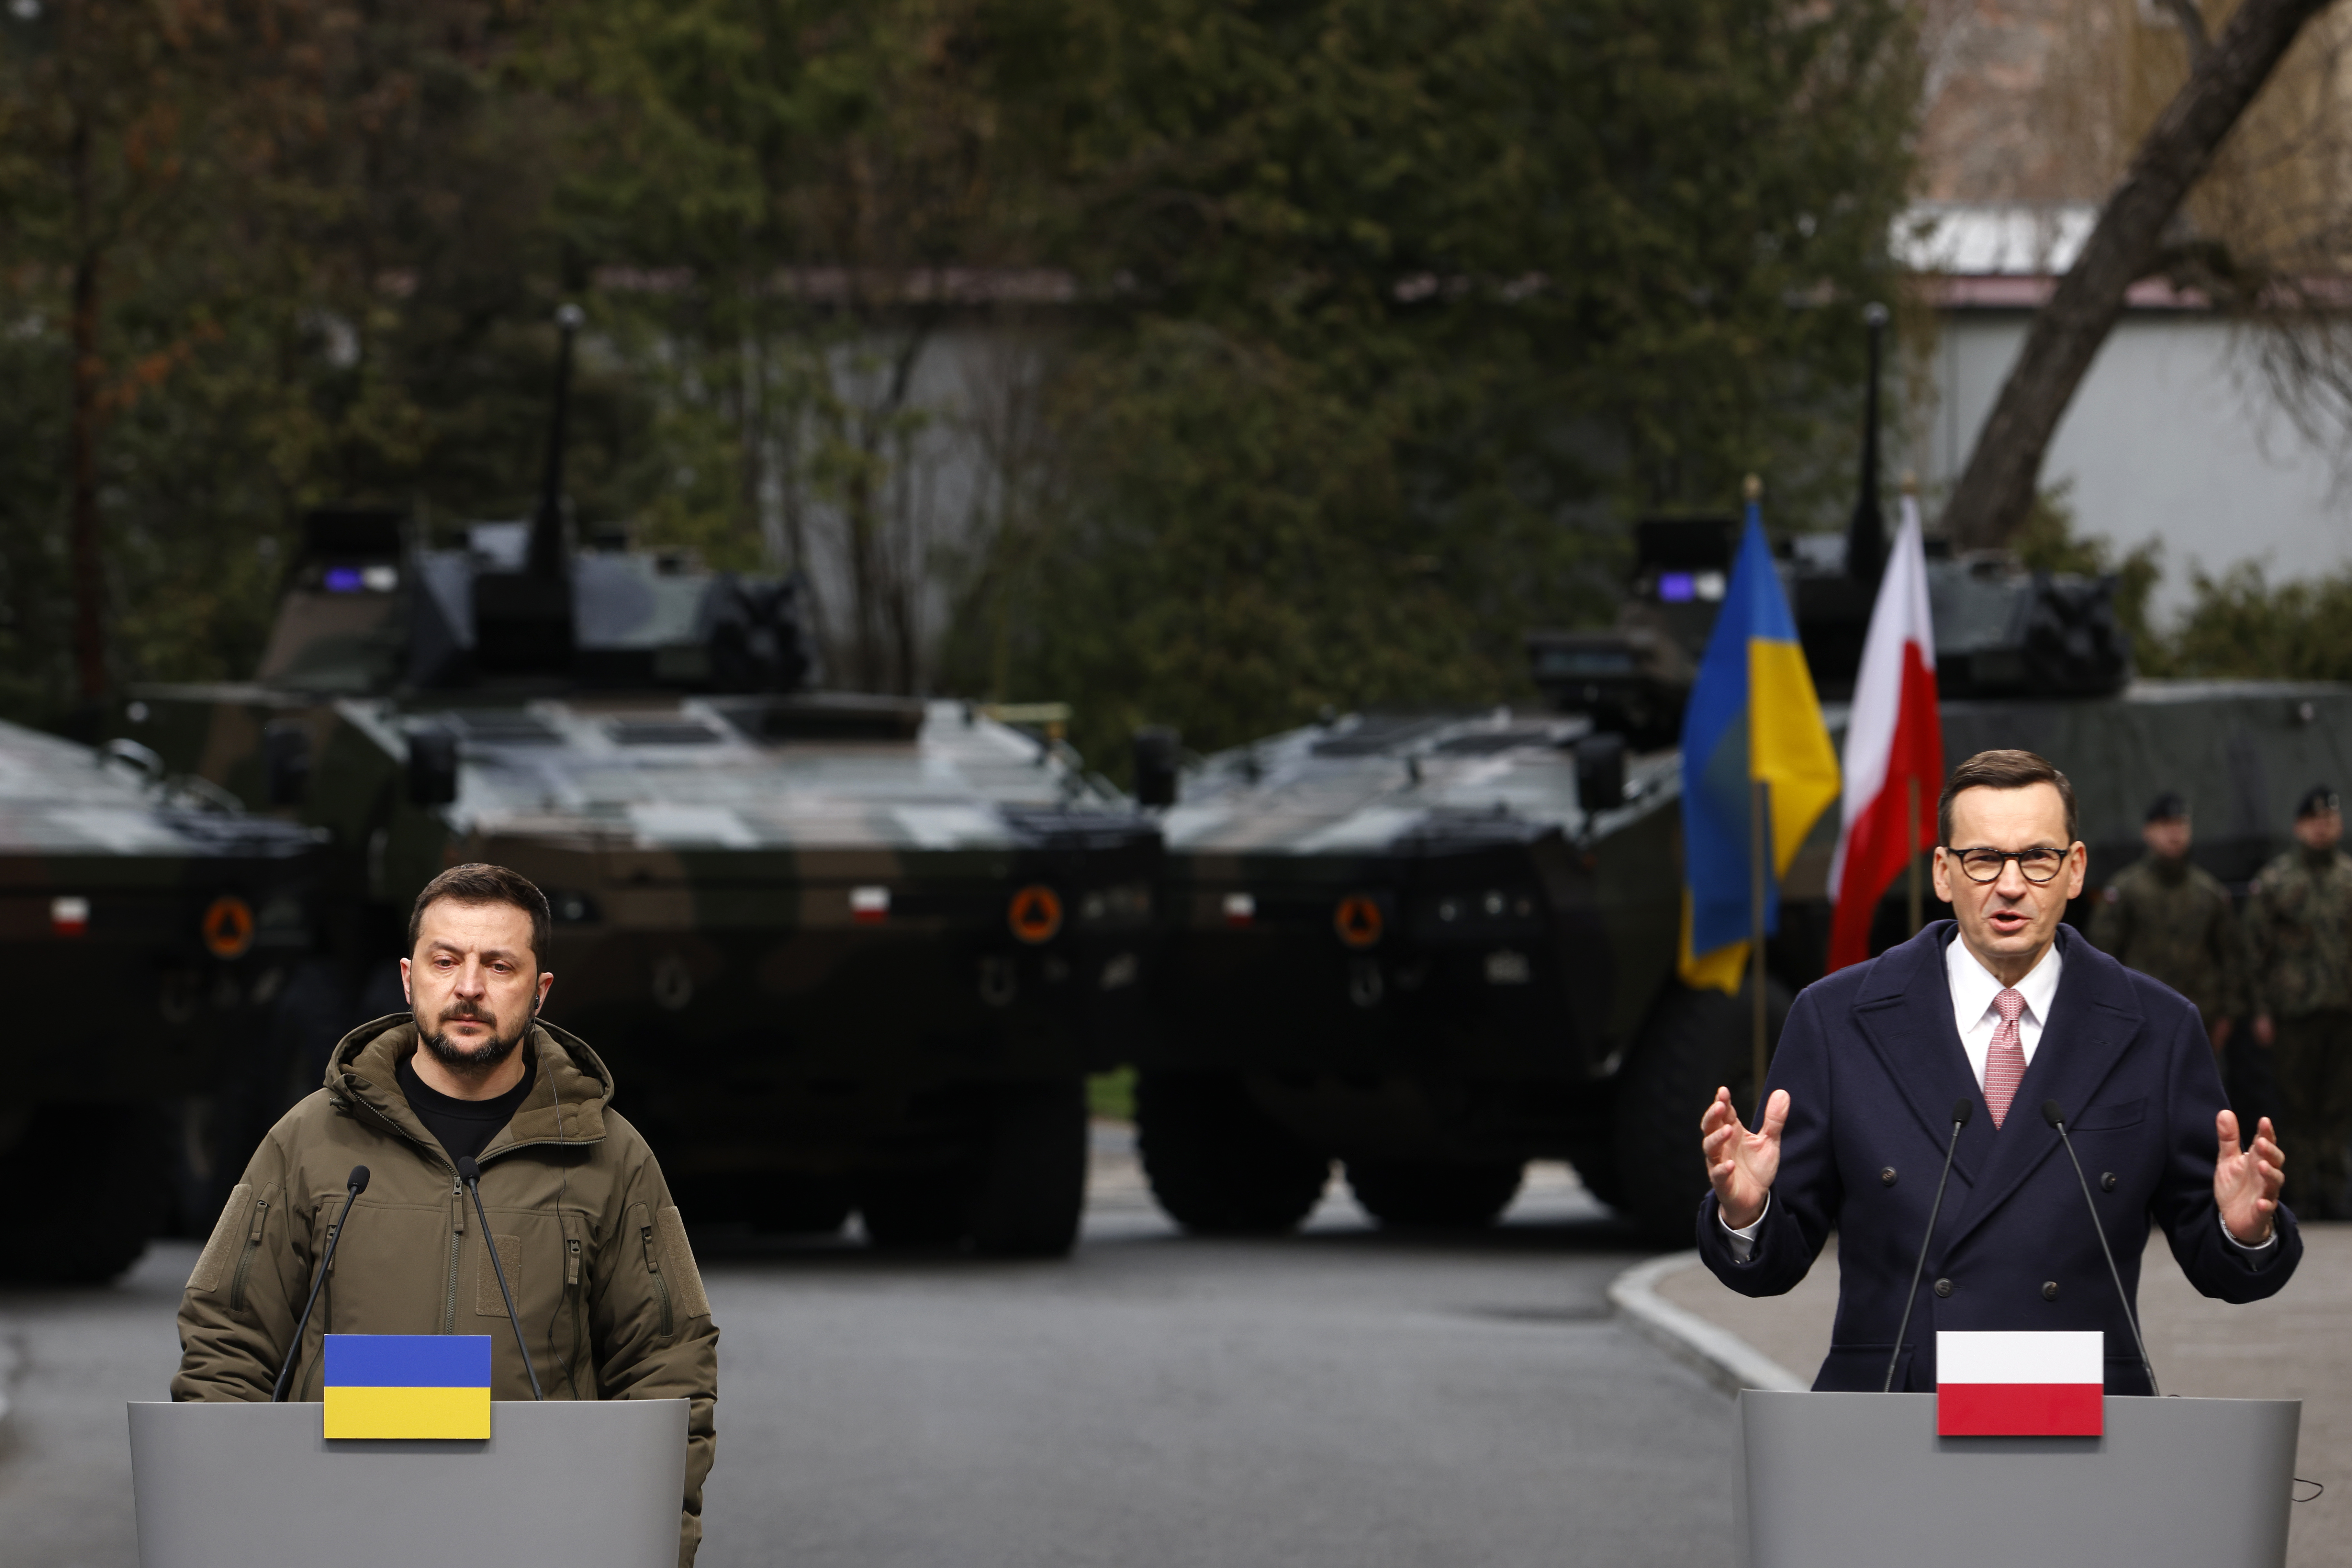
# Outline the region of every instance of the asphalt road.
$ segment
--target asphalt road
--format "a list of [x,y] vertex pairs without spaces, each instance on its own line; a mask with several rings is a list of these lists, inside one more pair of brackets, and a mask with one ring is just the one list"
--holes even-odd
[[[783,1246],[698,1238],[721,1335],[720,1456],[708,1494],[705,1568],[1006,1568],[1099,1563],[1122,1568],[1378,1568],[1411,1564],[1686,1564],[1730,1557],[1731,1404],[1611,1317],[1604,1289],[1637,1255],[1570,1183],[1553,1175],[1485,1237],[1440,1244],[1380,1235],[1338,1191],[1300,1237],[1265,1243],[1203,1242],[1177,1236],[1112,1159],[1074,1259],[1034,1266],[879,1257],[853,1243]],[[0,1560],[125,1568],[136,1561],[121,1403],[161,1396],[176,1357],[172,1314],[194,1248],[160,1243],[128,1278],[106,1291],[0,1292],[0,1363],[16,1357],[15,1415],[0,1445]]]

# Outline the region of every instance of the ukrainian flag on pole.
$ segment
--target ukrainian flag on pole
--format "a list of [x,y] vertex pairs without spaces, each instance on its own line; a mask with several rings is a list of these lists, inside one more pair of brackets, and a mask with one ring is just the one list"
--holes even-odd
[[[1841,774],[1791,616],[1770,556],[1752,480],[1741,547],[1686,708],[1682,736],[1682,796],[1685,874],[1680,973],[1685,984],[1738,993],[1748,961],[1754,925],[1753,880],[1759,856],[1764,874],[1763,932],[1777,931],[1780,881],[1817,818],[1841,794]],[[1754,784],[1765,784],[1762,844],[1751,842]]]

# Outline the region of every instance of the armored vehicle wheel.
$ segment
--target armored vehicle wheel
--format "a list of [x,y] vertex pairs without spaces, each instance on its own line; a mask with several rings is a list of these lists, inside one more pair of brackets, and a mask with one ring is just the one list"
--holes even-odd
[[1625,1200],[1624,1174],[1618,1164],[1614,1136],[1594,1142],[1580,1142],[1570,1146],[1568,1159],[1585,1187],[1596,1201],[1612,1209],[1623,1210]]
[[940,1250],[960,1245],[968,1231],[970,1194],[966,1171],[960,1166],[876,1175],[864,1184],[857,1205],[867,1239],[876,1248],[892,1251]]
[[[1699,1122],[1717,1087],[1727,1086],[1743,1118],[1750,1115],[1754,1098],[1749,994],[1745,987],[1738,997],[1670,984],[1654,1008],[1625,1070],[1618,1097],[1616,1152],[1622,1201],[1616,1205],[1651,1238],[1667,1244],[1690,1245],[1697,1204],[1709,1186],[1699,1145]],[[1790,1003],[1785,987],[1767,980],[1768,1042],[1776,1043]]]
[[1055,1257],[1066,1254],[1076,1241],[1085,1198],[1087,1158],[1087,1111],[1084,1081],[1075,1077],[1066,1080],[1010,1086],[999,1097],[982,1149],[971,1199],[971,1235],[976,1251],[999,1257]]
[[1349,1184],[1359,1204],[1385,1227],[1465,1230],[1480,1228],[1493,1222],[1517,1194],[1524,1169],[1519,1163],[1460,1163],[1431,1162],[1349,1160],[1345,1166]]
[[762,1202],[750,1218],[756,1229],[769,1234],[818,1236],[837,1233],[846,1224],[854,1205],[846,1183],[835,1178],[802,1175],[781,1176],[761,1194]]
[[[763,1234],[793,1236],[824,1235],[839,1232],[856,1205],[850,1183],[843,1176],[795,1170],[719,1170],[682,1171],[669,1178],[670,1190],[690,1229],[737,1224]],[[663,1140],[655,1146],[683,1145],[690,1135],[658,1127],[649,1138]]]
[[1330,1161],[1286,1131],[1252,1103],[1240,1079],[1222,1075],[1144,1072],[1136,1086],[1139,1148],[1147,1178],[1160,1206],[1186,1230],[1207,1234],[1277,1234],[1292,1230],[1311,1212],[1328,1181]]
[[56,1194],[62,1183],[80,1188],[70,1202],[57,1198],[27,1205],[20,1215],[21,1229],[0,1268],[0,1279],[78,1285],[101,1283],[120,1275],[139,1258],[165,1219],[173,1196],[170,1179],[171,1132],[163,1117],[149,1106],[110,1103],[47,1106],[0,1162],[0,1182],[19,1192]]

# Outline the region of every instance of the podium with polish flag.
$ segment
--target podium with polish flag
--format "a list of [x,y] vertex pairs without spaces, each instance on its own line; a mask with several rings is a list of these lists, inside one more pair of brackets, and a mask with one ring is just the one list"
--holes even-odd
[[1937,1394],[1743,1391],[1739,1401],[1742,1476],[1734,1501],[1742,1568],[1988,1568],[1994,1564],[2050,1563],[2082,1568],[2204,1562],[2284,1568],[2301,1402],[2114,1396],[2101,1394],[2101,1334],[1939,1334]]

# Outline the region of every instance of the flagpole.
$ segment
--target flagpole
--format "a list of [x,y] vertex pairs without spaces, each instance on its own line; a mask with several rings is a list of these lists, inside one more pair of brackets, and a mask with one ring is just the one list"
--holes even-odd
[[1765,945],[1766,874],[1765,826],[1768,782],[1759,779],[1752,781],[1749,840],[1751,866],[1751,933],[1752,1048],[1756,1091],[1760,1104],[1767,1070],[1767,1015],[1765,987]]
[[[1914,772],[1907,775],[1908,806],[1904,830],[1908,854],[1908,933],[1915,936],[1923,926],[1923,874],[1921,847],[1916,843],[1919,809],[1919,776]],[[1915,507],[1920,483],[1915,471],[1906,470],[1901,482],[1902,492],[1906,500],[1906,518]]]
[[1908,850],[1907,934],[1916,935],[1922,927],[1923,899],[1921,858],[1916,838],[1919,803],[1919,780],[1915,773],[1906,777],[1907,805],[1904,831]]

